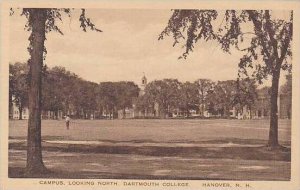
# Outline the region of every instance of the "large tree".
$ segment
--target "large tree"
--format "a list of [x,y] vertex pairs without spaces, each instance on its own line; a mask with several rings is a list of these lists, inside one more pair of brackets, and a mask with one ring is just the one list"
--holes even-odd
[[144,117],[148,116],[148,113],[150,113],[152,117],[154,117],[156,116],[155,111],[155,102],[150,95],[151,94],[146,93],[145,94],[138,97],[135,103],[135,105],[137,109],[137,110],[141,111],[141,112],[144,116]]
[[219,114],[225,117],[230,117],[230,113],[229,112],[233,107],[235,104],[237,92],[237,88],[236,81],[232,80],[229,80],[225,81],[218,81],[214,87],[212,97],[210,97],[210,101],[213,101],[215,105],[215,107],[214,107],[218,114]]
[[190,110],[199,110],[199,92],[196,83],[186,82],[180,85],[180,86],[178,102],[178,106],[185,114],[188,118],[190,115]]
[[172,110],[178,108],[178,104],[180,92],[180,88],[181,84],[177,79],[164,79],[162,80],[157,80],[153,81],[148,84],[147,85],[145,89],[145,94],[144,96],[149,99],[148,100],[147,102],[151,102],[152,105],[157,104],[159,105],[158,114],[159,116],[164,118],[168,117],[171,113]]
[[83,80],[75,74],[67,70],[63,67],[56,66],[52,68],[45,70],[43,80],[43,93],[42,106],[43,110],[53,111],[55,114],[55,118],[57,118],[59,109],[61,111],[66,115],[72,113],[76,111],[77,117],[85,118],[86,115],[91,115],[95,109],[96,105],[95,96],[96,95],[95,91],[97,84]]
[[[254,68],[252,75],[260,82],[269,76],[272,76],[271,97],[271,110],[268,146],[274,148],[279,147],[278,136],[278,107],[277,103],[279,84],[280,73],[282,69],[287,70],[291,70],[291,63],[289,59],[292,55],[291,49],[291,45],[293,29],[293,12],[290,10],[288,18],[281,18],[275,11],[265,10],[243,10],[239,11],[233,10],[227,10],[222,15],[222,11],[210,10],[174,10],[168,24],[159,37],[159,40],[171,34],[174,39],[174,46],[183,40],[185,51],[181,57],[186,58],[194,48],[195,43],[201,40],[215,40],[221,44],[221,49],[227,52],[234,48],[245,53],[241,58],[239,64],[239,73],[248,76],[248,68]],[[251,39],[246,48],[241,48],[246,36]],[[216,23],[221,20],[221,24]]]
[[103,111],[104,109],[107,116],[108,113],[110,119],[112,119],[116,111],[117,103],[117,91],[116,86],[114,82],[101,82],[98,87],[97,92],[97,101],[100,107],[101,106]]
[[250,116],[251,119],[252,117],[252,109],[255,107],[253,106],[257,100],[257,86],[255,80],[247,78],[245,79],[240,79],[238,78],[237,82],[236,80],[237,87],[237,91],[235,99],[235,106],[241,109],[246,106],[249,110]]
[[[47,170],[44,165],[42,157],[41,134],[41,111],[42,89],[42,74],[43,62],[45,58],[46,50],[44,43],[46,39],[46,33],[53,31],[63,34],[56,24],[57,20],[62,20],[62,13],[66,13],[70,17],[72,9],[42,8],[23,8],[21,15],[27,17],[27,23],[24,28],[31,32],[29,39],[29,45],[28,50],[31,58],[28,60],[29,68],[29,88],[28,92],[29,102],[29,116],[28,125],[27,148],[27,156],[26,173],[29,175],[34,175],[48,171]],[[97,29],[90,19],[85,17],[85,9],[82,9],[79,19],[81,28],[85,31],[89,28],[96,31],[101,32],[101,30]],[[11,7],[11,15],[15,13]]]
[[[19,119],[22,120],[23,116],[22,117],[23,110],[27,105],[28,107],[28,67],[26,63],[21,63],[17,62],[17,63],[9,65],[9,92],[10,104],[11,104],[14,103],[18,107],[19,111]],[[11,109],[11,105],[10,105],[10,109]]]
[[78,107],[79,108],[81,109],[83,116],[84,119],[90,119],[93,114],[94,117],[94,113],[97,109],[96,98],[96,92],[98,85],[99,84],[87,81],[81,81],[80,90],[77,99],[80,100],[80,103]]
[[112,114],[117,112],[117,110],[122,110],[125,117],[125,109],[128,108],[132,108],[134,102],[138,97],[139,89],[137,85],[133,82],[125,81],[121,81],[119,82],[103,82],[99,84],[97,92],[97,102],[99,106],[109,114],[110,118],[112,118]]
[[139,94],[139,89],[137,85],[132,82],[124,81],[119,82],[115,83],[117,94],[117,105],[118,109],[122,109],[124,117],[126,117],[125,110],[127,108],[132,108],[133,104],[133,101],[137,99]]
[[200,79],[194,82],[196,84],[199,96],[199,97],[200,115],[203,116],[204,112],[205,109],[208,108],[208,93],[212,91],[214,86],[214,82],[209,79]]
[[63,109],[64,95],[64,89],[67,87],[64,79],[65,77],[64,69],[59,67],[55,67],[49,70],[46,66],[45,67],[42,80],[43,85],[42,94],[42,108],[43,110],[52,111],[55,113],[55,119],[58,119],[58,110],[62,110]]

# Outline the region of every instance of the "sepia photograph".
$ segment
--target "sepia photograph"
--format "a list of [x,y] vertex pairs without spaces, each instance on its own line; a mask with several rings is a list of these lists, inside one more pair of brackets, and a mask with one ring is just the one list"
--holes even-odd
[[297,115],[294,104],[295,77],[294,24],[297,11],[292,8],[229,9],[220,7],[214,8],[175,8],[127,7],[56,7],[14,6],[7,8],[7,62],[1,62],[7,67],[7,94],[6,109],[7,134],[1,136],[7,143],[7,163],[5,171],[8,180],[34,180],[41,187],[76,187],[89,188],[95,186],[99,188],[173,188],[194,189],[193,182],[202,182],[198,189],[223,188],[253,189],[252,184],[243,182],[275,182],[271,187],[276,188],[276,182],[291,182],[294,153],[292,139],[295,135],[292,126],[296,127],[294,120]]

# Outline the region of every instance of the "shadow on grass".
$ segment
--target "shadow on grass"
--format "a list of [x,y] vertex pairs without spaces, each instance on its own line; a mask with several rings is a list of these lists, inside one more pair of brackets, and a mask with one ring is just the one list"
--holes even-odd
[[[251,147],[173,147],[151,146],[121,146],[99,145],[68,144],[61,144],[43,143],[43,151],[59,152],[78,153],[88,154],[91,153],[114,154],[126,154],[139,155],[164,157],[182,157],[210,159],[232,159],[255,160],[266,160],[287,161],[291,161],[291,149],[286,147],[282,147],[277,149],[271,149],[267,146]],[[26,150],[26,143],[9,143],[9,149],[18,150]]]
[[[260,145],[267,144],[268,140],[258,139],[250,139],[230,138],[222,138],[224,139],[204,140],[199,141],[191,140],[176,140],[164,141],[163,143],[184,143],[203,144],[207,143],[216,144],[222,144],[231,143],[243,145]],[[98,139],[97,141],[105,143],[138,143],[136,144],[143,143],[162,143],[161,141],[155,141],[151,139],[130,140],[118,141],[107,139]],[[53,140],[58,141],[67,141],[67,140],[71,141],[75,141],[78,139],[67,138],[63,136],[43,136],[43,141],[49,141]],[[27,140],[23,137],[15,137],[9,136],[9,139],[14,140],[18,140],[25,141]],[[279,143],[285,146],[290,147],[292,142],[288,141],[283,141]]]
[[[150,180],[237,180],[235,179],[222,178],[196,177],[188,177],[182,176],[184,177],[170,175],[166,176],[145,175],[137,174],[132,174],[128,173],[124,174],[120,173],[102,172],[101,171],[97,172],[76,172],[56,171],[50,171],[50,170],[46,173],[33,175],[29,176],[25,174],[25,168],[17,167],[10,167],[8,171],[9,171],[8,174],[9,178],[28,178],[61,179],[129,179]],[[251,178],[250,180],[247,181],[251,181]]]
[[86,172],[88,171],[82,172],[77,172],[55,171],[50,171],[49,169],[47,173],[31,175],[30,176],[26,174],[25,169],[26,168],[16,167],[10,167],[9,170],[9,177],[12,178],[46,178],[73,179],[82,179],[80,178],[87,179],[149,179],[147,180],[156,179],[192,179],[190,178],[184,178],[168,176],[160,177],[161,176],[146,175],[126,174],[117,174],[106,172]]

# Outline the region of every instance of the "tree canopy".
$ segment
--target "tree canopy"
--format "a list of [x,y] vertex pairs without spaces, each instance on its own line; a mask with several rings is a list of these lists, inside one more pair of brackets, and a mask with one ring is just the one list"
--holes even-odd
[[[279,147],[278,140],[278,108],[277,101],[279,86],[280,70],[286,70],[291,71],[292,66],[291,59],[292,53],[291,46],[291,42],[293,38],[293,11],[288,11],[289,16],[285,18],[278,16],[284,11],[258,10],[228,10],[224,11],[210,10],[173,10],[173,13],[169,20],[168,24],[159,36],[159,41],[172,34],[174,41],[173,46],[183,42],[184,52],[179,58],[186,59],[190,52],[194,50],[194,46],[198,41],[202,40],[206,41],[213,40],[220,44],[223,51],[229,53],[234,49],[243,52],[238,65],[239,66],[238,73],[238,77],[254,78],[260,83],[269,76],[272,76],[271,99],[271,110],[269,140],[268,146],[272,147]],[[221,15],[222,21],[219,25],[215,23]],[[248,74],[250,69],[253,74]],[[245,48],[241,48],[242,43]]]
[[12,64],[10,62],[9,69],[9,96],[10,104],[15,103],[15,104],[19,109],[19,117],[20,121],[22,118],[22,114],[23,110],[27,105],[28,107],[28,95],[27,97],[28,89],[28,68],[26,64],[17,62],[18,63]]

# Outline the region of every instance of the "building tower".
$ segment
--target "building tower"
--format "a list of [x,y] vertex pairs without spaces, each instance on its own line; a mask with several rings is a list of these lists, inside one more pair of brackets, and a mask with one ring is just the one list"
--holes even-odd
[[140,88],[141,88],[140,92],[140,96],[145,94],[145,90],[147,83],[147,78],[145,77],[145,73],[142,78]]

